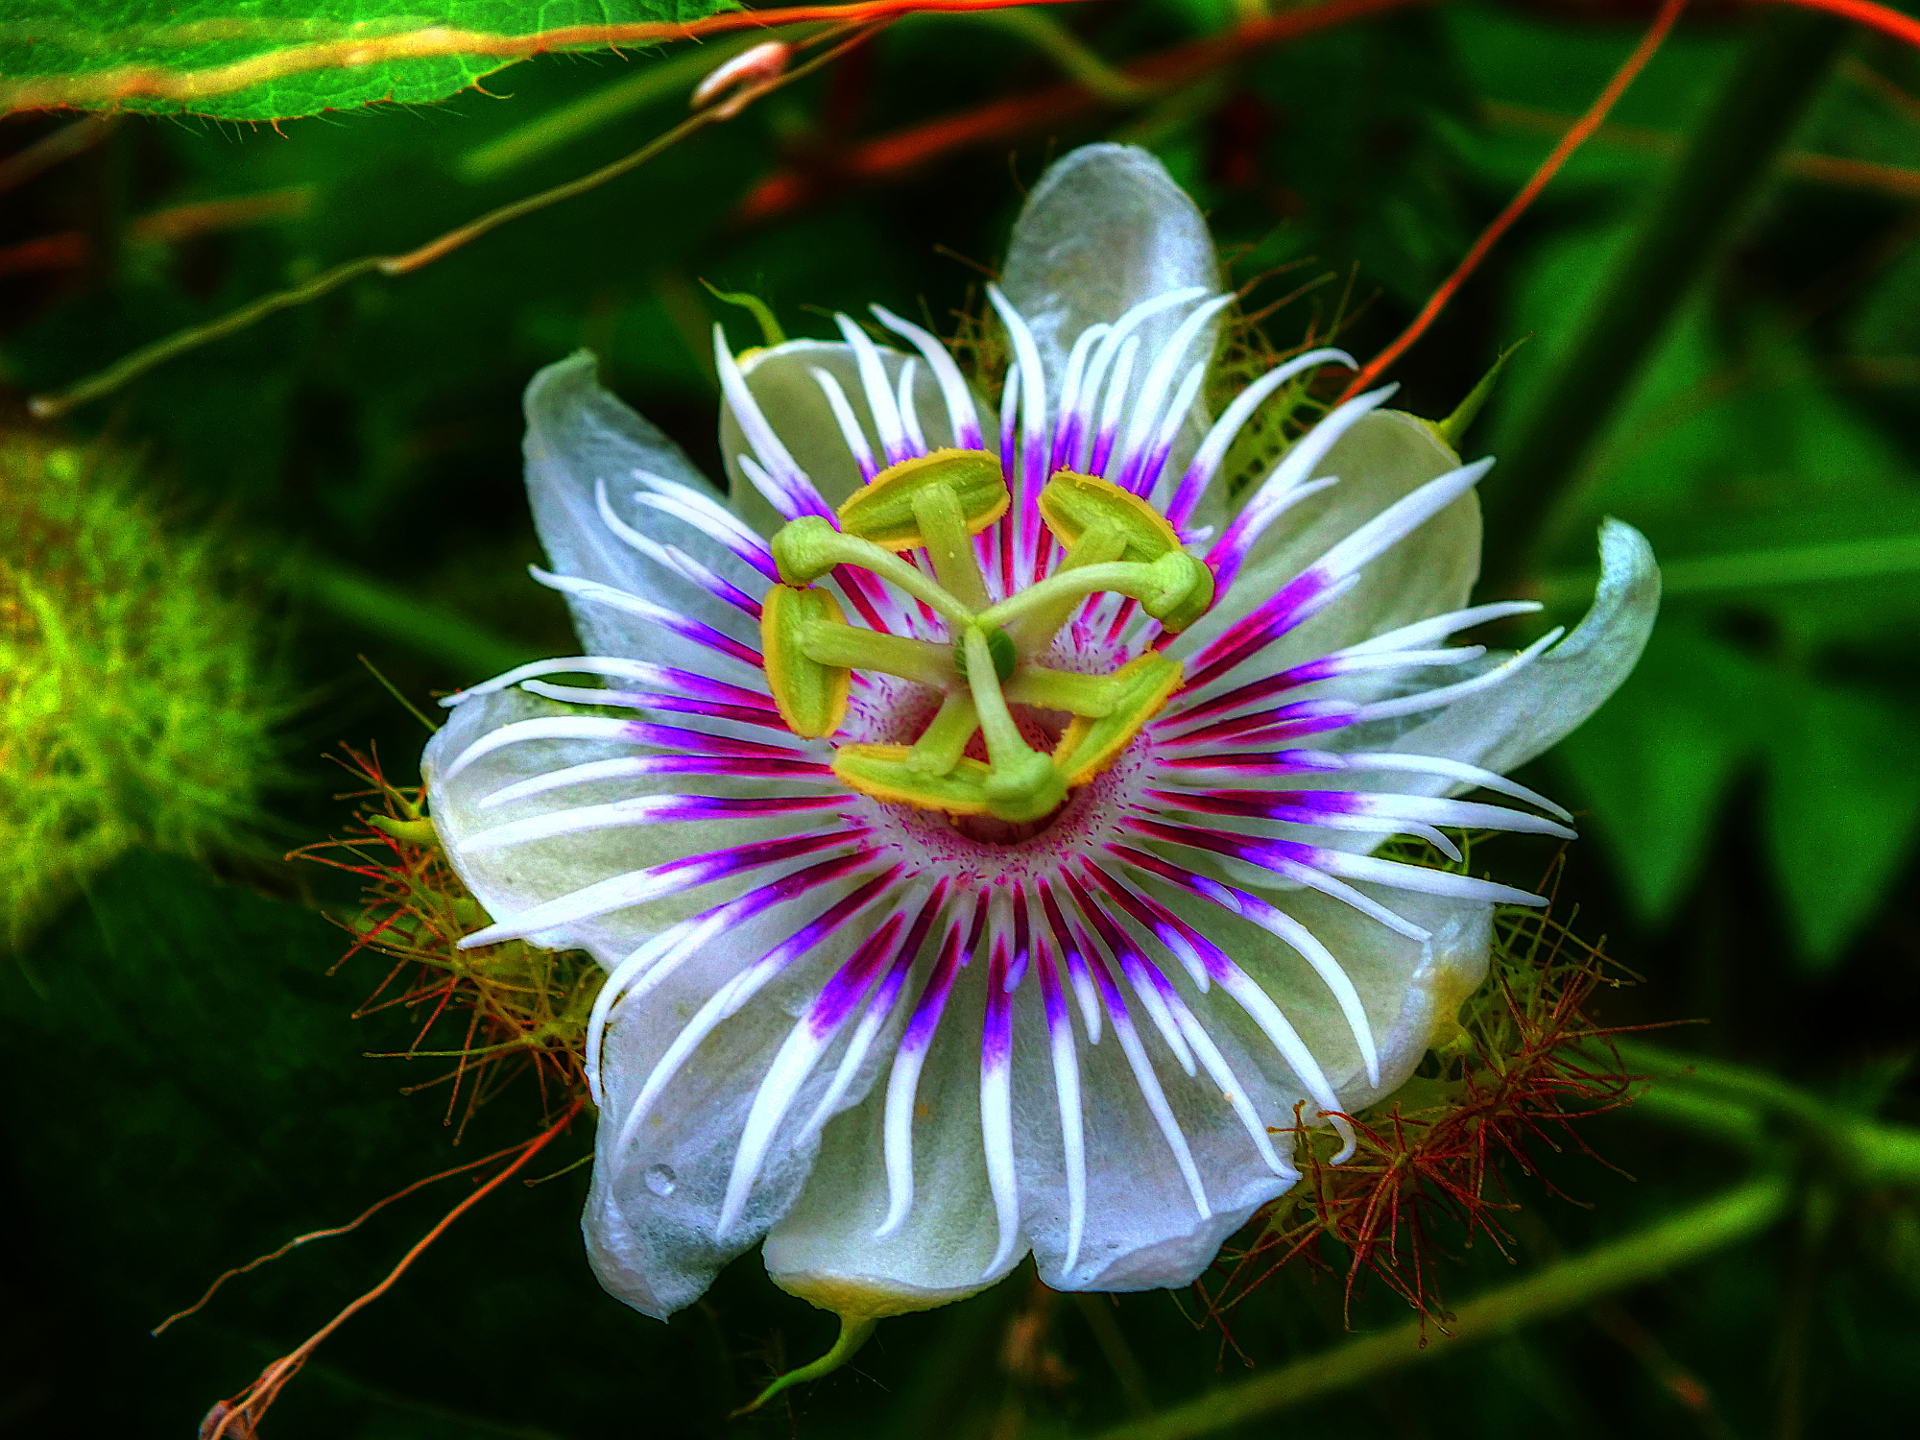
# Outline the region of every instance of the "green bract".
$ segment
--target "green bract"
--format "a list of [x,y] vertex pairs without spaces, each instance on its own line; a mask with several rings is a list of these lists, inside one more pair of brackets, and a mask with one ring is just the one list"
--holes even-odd
[[17,945],[83,882],[131,846],[196,855],[246,829],[255,816],[257,791],[278,768],[273,729],[293,708],[257,644],[261,621],[249,606],[223,593],[228,577],[211,541],[170,534],[112,459],[14,434],[0,437],[0,734],[0,944]]

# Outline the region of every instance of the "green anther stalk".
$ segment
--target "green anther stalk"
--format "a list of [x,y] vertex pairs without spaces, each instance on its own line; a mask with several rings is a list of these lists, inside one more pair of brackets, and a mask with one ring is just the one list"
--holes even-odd
[[1039,819],[1052,812],[1065,798],[1066,786],[1050,758],[1028,747],[1004,699],[985,635],[976,627],[970,627],[965,637],[969,681],[989,756],[990,772],[986,785],[991,814],[1015,824]]
[[1029,665],[1019,670],[1002,691],[1009,702],[1062,711],[1087,718],[1101,718],[1111,714],[1115,706],[1115,688],[1108,677],[1057,671]]
[[979,714],[970,694],[964,691],[952,691],[947,694],[934,718],[911,748],[908,766],[916,774],[941,777],[951,772],[961,759],[969,742],[980,726]]
[[1212,575],[1203,562],[1183,551],[1173,551],[1150,563],[1118,562],[1083,566],[1055,574],[980,614],[978,623],[1004,625],[1014,617],[1027,614],[1041,605],[1066,599],[1069,605],[1097,592],[1112,591],[1137,599],[1146,612],[1176,634],[1204,612],[1213,597]]
[[971,624],[975,613],[928,576],[894,554],[869,541],[837,531],[825,517],[807,515],[784,526],[773,537],[771,550],[782,579],[791,586],[807,586],[839,565],[846,564],[865,569],[923,601],[957,628]]
[[962,640],[967,654],[967,675],[991,763],[1013,763],[1021,753],[1031,754],[1005,700],[986,636],[977,628],[969,627]]
[[937,485],[917,493],[912,500],[913,514],[919,525],[938,581],[960,601],[975,611],[986,609],[989,600],[972,539],[959,499],[948,485]]
[[955,670],[948,650],[942,646],[841,623],[817,622],[807,629],[801,648],[813,660],[823,665],[882,672],[942,690],[954,682]]
[[[1049,649],[1055,636],[1068,621],[1083,596],[1066,594],[1030,610],[1008,629],[1022,654],[1037,654]],[[1108,523],[1088,529],[1071,547],[1053,573],[1055,577],[1073,570],[1119,560],[1126,550],[1126,536],[1118,525]]]

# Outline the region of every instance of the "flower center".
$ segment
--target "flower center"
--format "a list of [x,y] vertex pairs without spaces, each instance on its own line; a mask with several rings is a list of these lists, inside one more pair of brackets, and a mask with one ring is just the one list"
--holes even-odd
[[[1150,650],[1106,676],[1071,673],[1043,665],[1057,634],[1089,596],[1107,591],[1128,596],[1170,633],[1184,629],[1207,611],[1215,590],[1208,566],[1184,550],[1171,526],[1142,499],[1099,477],[1058,470],[1038,497],[1040,517],[1065,554],[1031,585],[993,604],[973,539],[1007,513],[1011,499],[997,460],[981,451],[941,450],[891,466],[845,502],[835,523],[817,516],[792,521],[774,536],[772,548],[781,579],[763,602],[762,643],[770,687],[783,719],[795,733],[812,739],[835,734],[844,719],[854,668],[895,675],[940,692],[938,709],[912,745],[843,744],[836,747],[833,772],[850,788],[883,801],[945,812],[959,824],[979,817],[1000,844],[1028,837],[1064,804],[1069,793],[1109,766],[1183,683],[1178,663]],[[814,583],[840,567],[852,567],[894,586],[941,617],[950,639],[945,644],[849,625],[834,595]],[[1034,748],[1018,717],[1041,709],[1071,717],[1051,748]],[[905,557],[924,550],[925,569]]]

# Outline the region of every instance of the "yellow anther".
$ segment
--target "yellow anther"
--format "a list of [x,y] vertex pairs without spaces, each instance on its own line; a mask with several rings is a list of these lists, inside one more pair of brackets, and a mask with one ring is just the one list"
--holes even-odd
[[761,621],[762,648],[768,684],[782,719],[794,733],[805,738],[821,738],[837,732],[844,718],[850,689],[851,670],[818,662],[808,652],[808,642],[820,625],[844,625],[844,612],[831,594],[822,589],[772,585],[763,602]]
[[838,509],[840,529],[896,552],[924,547],[929,541],[916,500],[924,501],[930,491],[945,490],[954,498],[960,522],[968,535],[977,534],[999,519],[1009,507],[1010,497],[998,460],[982,451],[943,449],[890,466],[854,493]]
[[1054,535],[1070,549],[1090,530],[1116,529],[1124,541],[1124,549],[1110,558],[1134,562],[1151,562],[1182,548],[1177,533],[1147,501],[1101,478],[1064,470],[1055,472],[1037,500],[1043,518]]
[[1106,678],[1112,685],[1113,708],[1104,717],[1075,717],[1062,736],[1053,756],[1067,787],[1082,786],[1113,763],[1135,737],[1183,685],[1182,665],[1158,652],[1148,652]]

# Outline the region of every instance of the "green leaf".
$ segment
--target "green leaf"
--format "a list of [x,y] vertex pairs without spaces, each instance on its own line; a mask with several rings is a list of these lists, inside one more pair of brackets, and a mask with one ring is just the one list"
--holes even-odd
[[1700,868],[1725,792],[1741,765],[1759,749],[1756,715],[1765,712],[1775,681],[1766,669],[1702,634],[1667,623],[1656,630],[1636,670],[1604,708],[1558,747],[1558,759],[1573,775],[1576,803],[1593,817],[1588,828],[1616,865],[1633,906],[1646,923],[1658,925],[1669,920]]
[[0,112],[64,106],[197,114],[235,120],[271,121],[374,103],[419,104],[445,99],[507,65],[545,51],[608,48],[676,37],[673,28],[735,5],[731,0],[424,0],[334,0],[316,5],[299,0],[107,0],[28,0],[0,24]]
[[1913,743],[1920,721],[1912,709],[1863,694],[1799,684],[1786,691],[1769,724],[1770,769],[1762,819],[1803,955],[1816,969],[1831,967],[1878,906],[1920,833],[1920,752]]
[[1750,760],[1765,763],[1763,831],[1801,958],[1816,969],[1832,965],[1886,897],[1920,831],[1920,754],[1911,741],[1920,724],[1912,708],[1775,669],[1684,623],[1669,621],[1657,630],[1638,668],[1610,703],[1556,752],[1574,782],[1574,799],[1592,817],[1587,827],[1613,861],[1637,914],[1651,926],[1668,923],[1698,873],[1729,785]]

